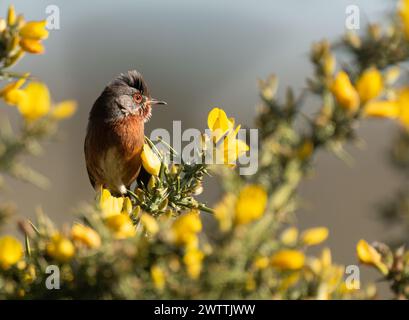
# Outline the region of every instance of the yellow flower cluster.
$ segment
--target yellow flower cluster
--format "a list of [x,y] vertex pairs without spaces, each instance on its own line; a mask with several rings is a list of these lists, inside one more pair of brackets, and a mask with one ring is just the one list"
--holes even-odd
[[198,211],[192,211],[182,215],[173,222],[171,229],[172,238],[175,244],[184,246],[186,250],[183,259],[188,274],[191,279],[197,279],[201,272],[202,266],[202,262],[204,258],[204,253],[199,248],[199,241],[198,234],[202,229],[202,225]]
[[171,228],[172,238],[174,242],[178,245],[184,246],[187,248],[197,248],[199,243],[198,235],[202,229],[202,225],[200,217],[199,212],[195,210],[189,212],[182,215],[176,219],[173,223]]
[[382,92],[384,87],[381,73],[375,68],[369,68],[363,72],[357,81],[355,88],[352,84],[347,73],[343,71],[341,71],[336,75],[331,88],[334,95],[339,104],[346,109],[352,112],[356,112],[361,103],[364,104],[369,101],[378,97]]
[[34,121],[48,115],[51,119],[60,120],[70,117],[73,115],[76,109],[76,103],[70,100],[64,101],[55,105],[52,105],[49,90],[45,84],[38,82],[31,82],[24,88],[22,88],[30,74],[26,74],[24,77],[14,82],[7,85],[0,90],[0,97],[3,98],[6,103],[17,107],[21,115],[28,121]]
[[30,21],[26,22],[23,15],[17,15],[14,6],[12,5],[8,8],[7,19],[0,19],[0,29],[2,41],[7,49],[7,57],[4,66],[9,67],[16,63],[23,56],[25,52],[33,54],[42,54],[45,50],[42,41],[48,38],[49,33],[46,29],[46,20],[38,21]]
[[267,206],[267,194],[263,187],[259,185],[248,185],[243,187],[237,197],[231,194],[228,194],[215,206],[214,211],[215,218],[218,220],[221,231],[226,231],[230,230],[233,224],[239,225],[246,224],[261,218],[265,211]]
[[393,118],[399,120],[405,128],[409,128],[409,88],[406,87],[395,90],[394,95],[396,97],[386,100],[380,98],[385,89],[385,84],[390,84],[394,82],[399,75],[399,69],[392,68],[383,76],[378,69],[371,67],[364,71],[357,81],[355,87],[351,82],[348,75],[342,70],[336,75],[331,87],[332,92],[340,105],[351,112],[356,112],[361,104],[362,106],[364,115],[371,117]]

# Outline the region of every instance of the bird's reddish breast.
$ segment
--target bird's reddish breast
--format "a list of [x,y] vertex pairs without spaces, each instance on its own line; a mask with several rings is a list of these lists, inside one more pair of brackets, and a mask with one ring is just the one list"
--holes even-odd
[[144,140],[144,123],[138,117],[134,116],[129,116],[117,121],[113,125],[113,130],[118,138],[118,147],[124,157],[124,160],[128,161],[135,157],[135,155],[140,154],[143,146]]

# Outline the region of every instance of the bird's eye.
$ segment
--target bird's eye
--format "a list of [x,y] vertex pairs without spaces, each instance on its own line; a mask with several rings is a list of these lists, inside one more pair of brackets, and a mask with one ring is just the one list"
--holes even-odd
[[137,93],[133,95],[133,98],[136,103],[139,104],[142,102],[143,98],[141,94],[139,93]]

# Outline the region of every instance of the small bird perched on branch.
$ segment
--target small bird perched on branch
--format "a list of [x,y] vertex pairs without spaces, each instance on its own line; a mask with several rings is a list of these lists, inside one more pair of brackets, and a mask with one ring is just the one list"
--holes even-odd
[[143,171],[141,156],[144,143],[144,124],[151,117],[151,106],[156,105],[165,105],[166,102],[151,98],[148,88],[141,74],[135,70],[120,75],[107,85],[95,102],[90,112],[84,148],[86,165],[90,181],[94,189],[98,191],[102,187],[109,189],[114,194],[126,194],[131,184]]

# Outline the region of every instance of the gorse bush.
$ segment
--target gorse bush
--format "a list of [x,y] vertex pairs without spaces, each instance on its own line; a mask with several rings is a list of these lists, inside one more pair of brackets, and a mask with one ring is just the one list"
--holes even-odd
[[[121,299],[149,298],[190,299],[198,298],[225,299],[251,298],[262,299],[344,299],[376,297],[376,286],[345,281],[345,267],[332,261],[330,248],[324,248],[319,255],[309,254],[310,247],[322,244],[328,238],[328,229],[321,226],[301,231],[293,226],[298,203],[297,190],[299,183],[313,169],[315,153],[324,148],[347,160],[349,156],[344,149],[344,144],[356,141],[356,129],[360,122],[370,117],[395,119],[402,133],[393,155],[408,170],[409,87],[403,84],[407,75],[400,75],[401,64],[409,58],[409,0],[400,2],[398,12],[386,26],[371,24],[363,34],[348,33],[334,45],[324,40],[313,45],[310,57],[315,72],[307,81],[307,89],[298,95],[289,89],[283,102],[277,99],[278,81],[274,75],[259,83],[262,106],[256,120],[259,137],[259,167],[256,173],[248,176],[239,174],[235,161],[250,150],[246,142],[237,136],[240,127],[220,108],[211,108],[207,121],[209,132],[202,134],[200,146],[196,150],[199,160],[212,152],[220,152],[222,165],[210,165],[205,162],[174,164],[156,147],[160,144],[167,146],[170,155],[176,156],[173,148],[162,141],[146,140],[142,155],[143,166],[152,176],[146,185],[141,183],[125,197],[115,197],[107,190],[100,190],[96,201],[82,208],[80,220],[59,230],[45,214],[39,214],[36,221],[21,221],[19,225],[24,241],[5,235],[0,238],[0,298],[51,299],[63,298],[84,299],[90,298]],[[46,179],[20,161],[22,154],[37,154],[42,140],[55,134],[58,121],[71,116],[76,109],[73,101],[52,104],[47,87],[42,83],[32,81],[28,73],[18,74],[8,70],[27,53],[44,53],[42,42],[48,35],[44,21],[27,22],[10,7],[7,20],[0,20],[0,75],[7,83],[0,92],[0,97],[22,115],[21,130],[17,133],[2,124],[0,134],[0,172],[44,187]],[[370,244],[361,239],[357,245],[357,255],[360,262],[375,268],[390,287],[396,298],[409,298],[409,253],[402,247],[393,250],[383,243]],[[207,175],[220,180],[223,190],[218,202],[212,205],[203,203],[196,198],[205,186],[202,179]],[[48,267],[58,266],[60,274],[60,290],[50,290],[46,285],[50,275]],[[318,106],[312,117],[302,113],[306,94],[319,98]],[[201,218],[204,214],[211,215],[217,224],[211,235],[204,233]],[[11,210],[7,205],[0,207],[0,223],[4,223]],[[338,62],[334,51],[344,51],[344,63]],[[396,215],[389,214],[390,221],[396,219]],[[302,118],[304,126],[295,125]]]

